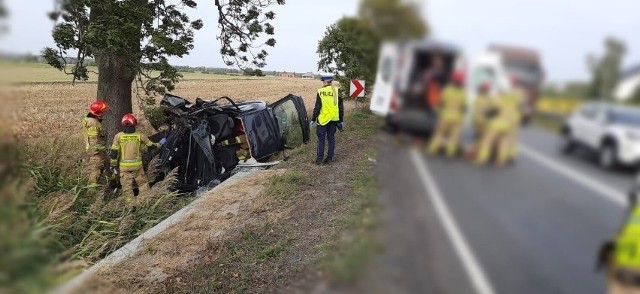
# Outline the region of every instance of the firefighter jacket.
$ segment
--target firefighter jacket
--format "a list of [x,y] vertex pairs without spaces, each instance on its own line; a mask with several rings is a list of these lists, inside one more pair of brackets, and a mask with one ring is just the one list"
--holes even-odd
[[142,147],[160,147],[160,144],[151,142],[146,135],[137,132],[129,133],[121,132],[115,135],[111,148],[110,161],[111,166],[119,166],[121,171],[135,171],[143,167],[142,156]]
[[82,119],[83,135],[85,143],[85,149],[88,155],[93,155],[106,150],[106,142],[105,137],[103,133],[102,126],[101,122],[95,117],[87,116]]
[[443,91],[441,96],[440,119],[444,121],[461,121],[463,120],[467,102],[465,92],[464,94],[464,89],[457,87],[451,86],[447,86]]

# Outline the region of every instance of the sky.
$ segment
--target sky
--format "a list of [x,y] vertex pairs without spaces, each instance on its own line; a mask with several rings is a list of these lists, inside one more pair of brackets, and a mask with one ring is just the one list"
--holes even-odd
[[[625,66],[640,63],[640,1],[636,0],[431,0],[418,2],[432,30],[432,37],[457,44],[469,57],[480,53],[490,44],[494,43],[532,47],[541,53],[548,81],[559,82],[589,79],[589,74],[586,65],[586,55],[603,53],[603,40],[610,35],[623,40],[627,45],[627,54],[624,62]],[[327,27],[342,17],[357,14],[358,0],[326,0],[320,1],[298,0],[287,0],[287,4],[273,8],[277,15],[275,22],[277,46],[268,49],[269,55],[265,70],[292,71],[300,72],[317,71],[317,44]],[[53,24],[45,15],[53,8],[53,0],[5,0],[11,15],[9,20],[10,32],[0,38],[0,51],[14,53],[38,53],[45,47],[53,44],[50,34]],[[201,18],[204,22],[204,28],[195,34],[195,48],[184,58],[170,60],[174,65],[208,66],[222,67],[223,63],[219,53],[219,43],[216,37],[218,31],[216,11],[212,0],[199,1],[198,10],[188,10],[188,15],[193,19]]]

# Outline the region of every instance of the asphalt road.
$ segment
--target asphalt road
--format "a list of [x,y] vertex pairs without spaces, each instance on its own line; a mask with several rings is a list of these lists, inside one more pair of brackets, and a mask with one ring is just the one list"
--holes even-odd
[[578,152],[569,156],[559,154],[557,136],[537,128],[525,128],[521,134],[522,151],[515,165],[502,169],[472,166],[463,161],[426,156],[419,151],[394,147],[389,144],[382,148],[378,166],[382,181],[382,202],[384,214],[383,244],[387,249],[375,267],[381,269],[372,274],[370,289],[380,293],[605,293],[605,286],[603,274],[594,271],[596,253],[601,243],[614,234],[622,221],[626,209],[625,196],[634,176],[630,171],[602,171],[587,152]]

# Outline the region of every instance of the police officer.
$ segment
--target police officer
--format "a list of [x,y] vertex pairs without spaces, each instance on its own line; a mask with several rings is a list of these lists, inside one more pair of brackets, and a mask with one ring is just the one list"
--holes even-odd
[[607,275],[608,293],[614,294],[621,293],[640,293],[640,206],[635,199],[637,191],[632,191],[630,207],[626,220],[614,241],[612,242],[607,242],[601,250],[599,258],[599,267],[606,266]]
[[85,150],[88,158],[89,178],[89,183],[91,187],[96,187],[98,183],[100,176],[108,170],[108,163],[106,153],[106,142],[102,127],[102,119],[108,110],[109,108],[107,103],[102,100],[97,100],[92,102],[89,108],[89,113],[81,120],[85,145]]
[[439,109],[438,122],[435,132],[427,150],[429,154],[434,154],[440,150],[443,144],[446,148],[446,153],[448,157],[452,157],[456,155],[459,145],[462,128],[467,102],[464,90],[464,73],[460,71],[455,71],[451,77],[451,83],[444,88],[441,97],[442,101]]
[[[332,163],[335,149],[335,134],[337,128],[343,129],[343,116],[344,114],[343,99],[339,97],[338,90],[332,84],[333,76],[324,76],[320,78],[323,83],[323,87],[317,90],[317,97],[311,124],[317,124],[316,132],[318,137],[318,143],[317,154],[315,163],[318,165]],[[328,141],[328,149],[326,159],[324,156],[325,139]]]
[[143,168],[142,155],[142,147],[159,147],[167,140],[163,139],[160,143],[154,143],[150,141],[146,135],[136,132],[137,120],[133,114],[125,114],[121,120],[121,124],[125,130],[115,135],[111,149],[110,157],[111,171],[116,174],[119,167],[121,185],[123,194],[127,203],[131,203],[134,195],[133,190],[134,184],[137,185],[139,193],[143,193],[149,189],[148,179]]

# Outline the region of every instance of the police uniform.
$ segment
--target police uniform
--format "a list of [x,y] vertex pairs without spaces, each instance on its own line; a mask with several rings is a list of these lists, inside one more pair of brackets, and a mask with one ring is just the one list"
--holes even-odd
[[612,258],[607,270],[607,279],[608,293],[612,294],[631,293],[636,293],[640,294],[640,205],[635,204],[627,220],[615,241]]
[[148,179],[143,168],[142,155],[142,146],[151,147],[160,147],[160,144],[151,142],[146,135],[136,132],[121,132],[115,135],[111,149],[111,167],[119,166],[120,180],[122,187],[122,192],[128,201],[132,200],[134,195],[133,190],[134,184],[136,184],[140,193],[149,190]]
[[441,106],[439,112],[439,120],[433,137],[428,147],[428,153],[433,154],[437,152],[444,144],[446,148],[446,152],[449,157],[453,157],[456,153],[459,146],[460,139],[466,106],[467,102],[465,93],[463,88],[450,85],[443,90],[441,100]]
[[[337,125],[343,121],[344,110],[343,101],[338,92],[337,89],[330,84],[329,84],[317,90],[317,97],[314,109],[312,121],[317,123],[316,133],[318,137],[318,146],[317,150],[316,163],[325,162],[329,162],[333,160],[335,149],[335,134],[337,129]],[[328,141],[327,157],[324,159],[325,140]]]
[[88,158],[89,182],[92,186],[97,184],[102,173],[108,171],[108,163],[106,153],[106,142],[102,127],[101,121],[96,117],[90,114],[89,114],[81,120],[83,133],[85,144],[85,151]]

